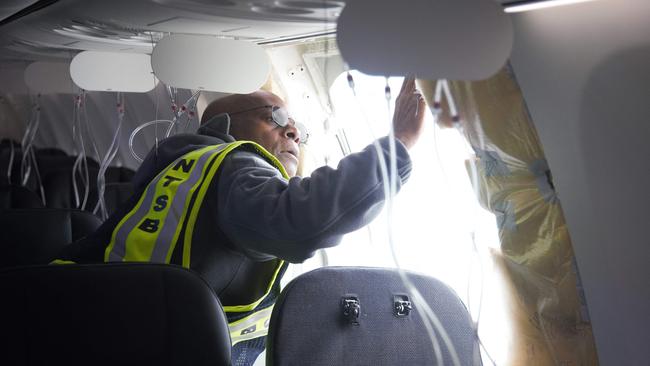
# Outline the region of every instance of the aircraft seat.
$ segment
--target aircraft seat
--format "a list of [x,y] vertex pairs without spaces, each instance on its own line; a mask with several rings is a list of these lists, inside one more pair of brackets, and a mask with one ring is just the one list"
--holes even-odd
[[0,185],[0,210],[27,208],[40,208],[44,207],[40,197],[32,191],[22,186],[16,185]]
[[[74,191],[73,180],[71,170],[66,167],[59,170],[52,170],[48,171],[47,175],[43,176],[43,183],[46,199],[46,206],[50,208],[76,208],[76,203],[74,195]],[[97,203],[98,196],[97,187],[97,180],[98,168],[89,165],[89,192],[85,211],[92,211]],[[77,175],[76,180],[79,195],[79,199],[82,203],[85,190],[85,186]]]
[[104,196],[107,209],[109,215],[116,211],[120,206],[120,205],[128,200],[134,192],[134,189],[132,184],[128,182],[120,182],[118,183],[107,183],[105,187],[105,191]]
[[106,171],[105,178],[107,183],[114,183],[131,182],[135,174],[135,171],[129,168],[123,167],[109,166]]
[[47,365],[54,364],[77,365],[231,365],[231,348],[227,320],[217,296],[204,280],[194,273],[178,266],[142,263],[119,263],[115,264],[34,266],[0,270],[0,292],[3,296],[0,305],[0,321],[2,328],[0,335],[0,363],[8,365]]
[[20,209],[0,211],[0,228],[3,239],[0,243],[0,268],[38,264],[46,264],[55,259],[56,255],[64,246],[93,232],[101,225],[100,219],[88,212],[70,209],[57,209],[38,208],[34,209]]
[[[453,365],[451,354],[436,329],[435,337],[440,345],[442,364],[437,362],[433,345],[421,316],[424,314],[423,304],[417,301],[394,269],[359,267],[325,267],[304,274],[294,279],[283,289],[272,312],[267,342],[266,366],[278,366],[298,364],[316,366],[357,364],[370,365]],[[439,319],[454,346],[460,365],[481,366],[479,344],[470,315],[458,296],[448,286],[434,278],[411,272],[406,272],[407,276]]]
[[59,148],[55,147],[46,147],[42,148],[37,148],[36,151],[36,155],[39,156],[46,156],[51,157],[58,156],[63,157],[67,156],[67,153],[63,150]]

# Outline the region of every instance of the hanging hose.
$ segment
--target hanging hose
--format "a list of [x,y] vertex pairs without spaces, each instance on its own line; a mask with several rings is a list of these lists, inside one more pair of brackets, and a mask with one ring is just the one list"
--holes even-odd
[[167,89],[171,99],[171,107],[173,115],[173,123],[169,125],[169,126],[165,133],[165,138],[169,137],[173,129],[177,131],[181,124],[181,120],[184,115],[188,116],[187,117],[186,126],[185,128],[186,130],[195,115],[196,102],[200,93],[200,90],[195,92],[179,109],[176,103],[177,95],[178,94],[177,89],[169,87]]
[[86,94],[84,89],[82,92],[82,108],[83,115],[84,127],[86,134],[89,138],[94,154],[98,162],[100,160],[100,156],[94,136],[90,127],[87,111]]
[[29,154],[33,147],[34,139],[40,123],[40,107],[38,101],[39,96],[34,100],[29,121],[27,125],[25,133],[21,141],[21,148],[23,152],[23,155],[21,159],[21,185],[25,186],[29,179],[32,170],[32,166]]
[[164,138],[170,137],[172,130],[179,118],[179,114],[178,107],[176,103],[177,89],[167,85],[166,89],[170,98],[171,102],[171,110],[173,115],[172,122],[169,126],[167,130],[165,131]]
[[[444,327],[435,313],[428,305],[425,299],[406,275],[399,263],[395,249],[392,225],[393,219],[393,200],[396,194],[397,184],[397,172],[396,145],[393,124],[390,119],[391,113],[390,105],[391,99],[390,88],[387,80],[385,93],[389,120],[389,142],[390,182],[390,199],[387,204],[388,228],[388,239],[393,259],[402,280],[412,294],[416,302],[422,305],[419,307],[424,310],[424,316],[419,312],[431,337],[435,337],[435,333],[431,326],[438,332],[451,356],[454,366],[460,366],[460,361],[454,345]],[[440,346],[436,338],[432,338],[432,344],[436,353],[438,364],[442,364],[442,355],[440,351]],[[430,321],[430,325],[427,321]]]
[[[191,122],[196,116],[196,104],[201,91],[196,91],[179,109],[176,104],[177,91],[175,89],[168,86],[166,88],[171,100],[171,108],[173,115],[173,120],[161,119],[162,120],[157,119],[143,123],[132,132],[129,138],[129,149],[132,156],[140,163],[145,160],[134,151],[133,144],[135,137],[140,131],[149,126],[155,125],[157,132],[157,125],[161,123],[165,123],[169,124],[164,135],[165,138],[169,137],[174,127],[178,127],[182,116],[187,115],[187,121],[184,130],[188,130]],[[158,141],[156,132],[156,152],[157,150]]]
[[[423,311],[418,313],[421,317],[425,326],[437,360],[437,364],[443,364],[442,354],[440,344],[434,331],[438,332],[450,354],[454,365],[461,365],[456,350],[447,333],[440,321],[418,290],[408,278],[400,265],[395,252],[392,228],[392,220],[393,198],[396,193],[397,181],[397,172],[396,147],[392,120],[390,120],[389,141],[389,148],[390,174],[385,160],[383,151],[378,141],[373,137],[373,144],[376,150],[383,184],[387,210],[388,228],[388,239],[394,261],[398,272],[403,282]],[[348,71],[347,78],[348,82],[358,106],[362,110],[360,101],[358,99],[352,75]],[[387,84],[385,92],[390,119],[390,108],[391,96],[390,89]],[[365,113],[362,113],[367,124],[372,135],[372,130],[370,127]]]
[[[471,251],[473,255],[470,259],[468,273],[469,271],[466,291],[467,305],[471,316],[472,311],[470,290],[474,258],[477,258],[479,263],[480,282],[479,293],[479,302],[476,315],[474,322],[474,330],[479,344],[485,354],[493,365],[496,366],[496,363],[484,345],[479,335],[479,327],[483,304],[484,284],[484,270],[482,260],[476,242],[476,225],[477,220],[476,215],[473,215],[473,228],[470,234],[472,245]],[[431,110],[434,117],[434,125],[439,126],[436,120],[442,112],[442,103],[443,93],[448,105],[451,118],[452,126],[461,136],[462,140],[466,141],[463,127],[453,95],[450,90],[448,80],[442,79],[436,82],[436,86],[434,94],[434,105]],[[465,147],[467,151],[471,178],[471,184],[476,198],[480,197],[478,175],[478,171],[472,148],[465,142]],[[436,143],[436,156],[446,182],[448,186],[449,184],[445,171],[439,156]],[[438,138],[437,137],[434,129],[434,138]]]
[[31,149],[30,152],[32,163],[34,167],[34,170],[38,184],[38,187],[40,192],[43,205],[45,206],[47,205],[44,188],[42,182],[34,149]]
[[132,156],[140,163],[144,160],[134,151],[133,146],[133,142],[136,135],[142,130],[147,127],[151,125],[156,125],[160,123],[166,123],[170,124],[170,126],[174,124],[174,121],[170,120],[153,120],[144,123],[137,127],[131,134],[129,138],[129,149]]
[[[90,191],[90,184],[88,166],[81,122],[81,105],[83,101],[84,91],[82,91],[79,95],[75,96],[74,103],[72,131],[73,129],[73,143],[75,146],[75,153],[78,154],[73,165],[72,172],[72,182],[76,208],[84,210],[87,204]],[[83,199],[80,198],[79,188],[77,184],[77,176],[78,174],[84,187]]]
[[124,98],[122,94],[118,92],[117,95],[117,105],[116,103],[118,122],[117,127],[111,143],[104,158],[102,159],[97,177],[98,197],[98,201],[93,211],[94,215],[99,213],[102,220],[106,220],[108,217],[108,212],[106,206],[104,194],[105,192],[105,174],[111,162],[115,157],[119,149],[119,138],[120,136],[125,114],[124,105]]
[[7,170],[7,174],[8,184],[11,184],[11,180],[13,164],[14,159],[15,155],[15,148],[13,142],[14,141],[10,141],[10,156]]
[[[33,145],[40,123],[40,94],[35,97],[31,117],[22,140],[21,142],[21,146],[23,153],[21,160],[21,185],[25,187],[33,170],[35,172],[38,188],[41,194],[41,200],[45,206],[46,202],[46,199],[42,182],[40,175]],[[11,153],[8,172],[8,177],[10,183],[11,181],[11,170],[15,154],[13,146],[11,144]]]
[[185,102],[181,108],[181,112],[184,112],[187,116],[186,125],[184,129],[185,132],[191,131],[191,122],[196,119],[198,121],[197,117],[196,108],[201,91],[200,89],[193,93],[191,97]]

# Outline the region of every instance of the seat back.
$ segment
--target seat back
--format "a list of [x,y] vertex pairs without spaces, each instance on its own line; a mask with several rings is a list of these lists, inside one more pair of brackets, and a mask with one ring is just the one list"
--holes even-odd
[[118,263],[114,264],[37,266],[0,270],[0,291],[3,295],[0,305],[0,357],[5,365],[43,365],[50,364],[83,365],[230,365],[231,349],[227,321],[219,300],[204,280],[195,274],[180,267],[167,265]]
[[131,182],[135,174],[135,171],[127,167],[123,167],[109,166],[105,173],[105,179],[107,183],[114,183]]
[[132,183],[128,182],[122,182],[118,183],[107,183],[105,186],[105,191],[104,196],[107,210],[109,215],[113,213],[123,204],[131,197],[134,192],[134,188]]
[[[394,269],[354,267],[325,267],[301,275],[288,284],[279,297],[273,310],[267,343],[267,365],[345,365],[349,364],[376,365],[439,365],[422,316],[424,312],[423,304],[417,302]],[[433,278],[407,271],[408,277],[440,320],[454,347],[461,365],[481,365],[478,342],[471,318],[464,305],[458,297],[448,286]],[[443,365],[454,365],[450,352],[436,330],[436,338],[440,345]],[[413,310],[407,310],[409,301]]]
[[17,185],[4,185],[0,185],[0,210],[28,208],[42,208],[44,207],[40,197],[35,193],[25,187]]
[[[72,174],[72,170],[66,166],[62,166],[61,169],[50,168],[43,177],[43,183],[46,199],[46,206],[50,208],[77,208]],[[88,196],[85,209],[87,211],[93,211],[98,199],[97,184],[97,176],[99,168],[89,165],[88,169],[89,175]],[[80,177],[75,177],[79,198],[80,205],[83,201],[86,187]]]
[[0,211],[0,229],[3,234],[0,243],[0,268],[37,264],[46,264],[55,259],[57,254],[64,246],[93,232],[101,225],[100,219],[88,212],[69,209],[21,209]]

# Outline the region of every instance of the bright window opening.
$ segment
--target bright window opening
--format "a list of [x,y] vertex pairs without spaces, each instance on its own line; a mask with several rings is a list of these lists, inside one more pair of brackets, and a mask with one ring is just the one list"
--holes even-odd
[[[489,250],[499,250],[499,241],[495,216],[479,206],[471,181],[469,160],[473,153],[461,134],[453,129],[441,129],[436,125],[432,113],[427,113],[424,132],[419,142],[410,152],[413,164],[411,177],[396,197],[393,215],[394,245],[399,264],[404,269],[420,272],[437,278],[452,287],[465,303],[476,321],[481,311],[479,333],[492,358],[498,361],[505,360],[510,337],[509,328],[502,325],[506,319],[494,314],[487,314],[496,303],[489,299],[497,293],[498,282],[493,279]],[[335,116],[330,122],[330,133],[317,140],[320,145],[312,147],[314,151],[328,151],[327,164],[334,167],[344,155],[341,147],[347,139],[352,152],[359,151],[378,138],[388,134],[395,99],[401,87],[402,78],[392,78],[388,80],[392,92],[390,108],[387,103],[384,91],[386,79],[382,77],[373,77],[352,71],[356,92],[356,97],[347,83],[346,73],[341,74],[332,85],[330,92]],[[387,216],[385,211],[369,226],[346,236],[340,245],[325,251],[328,265],[343,266],[370,266],[395,267],[387,237]],[[294,265],[287,277],[293,277],[322,265],[324,257],[319,255],[300,265]],[[492,364],[484,353],[483,364]]]

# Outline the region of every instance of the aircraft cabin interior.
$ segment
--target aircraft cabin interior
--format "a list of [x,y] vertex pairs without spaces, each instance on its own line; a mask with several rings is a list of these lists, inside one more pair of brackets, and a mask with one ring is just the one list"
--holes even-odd
[[[0,9],[0,365],[447,365],[534,366],[649,365],[650,293],[650,137],[650,0],[3,0]],[[275,151],[269,135],[293,147]],[[88,249],[95,238],[104,238],[100,250]],[[76,260],[91,251],[99,260]],[[263,113],[265,121],[244,125]]]

